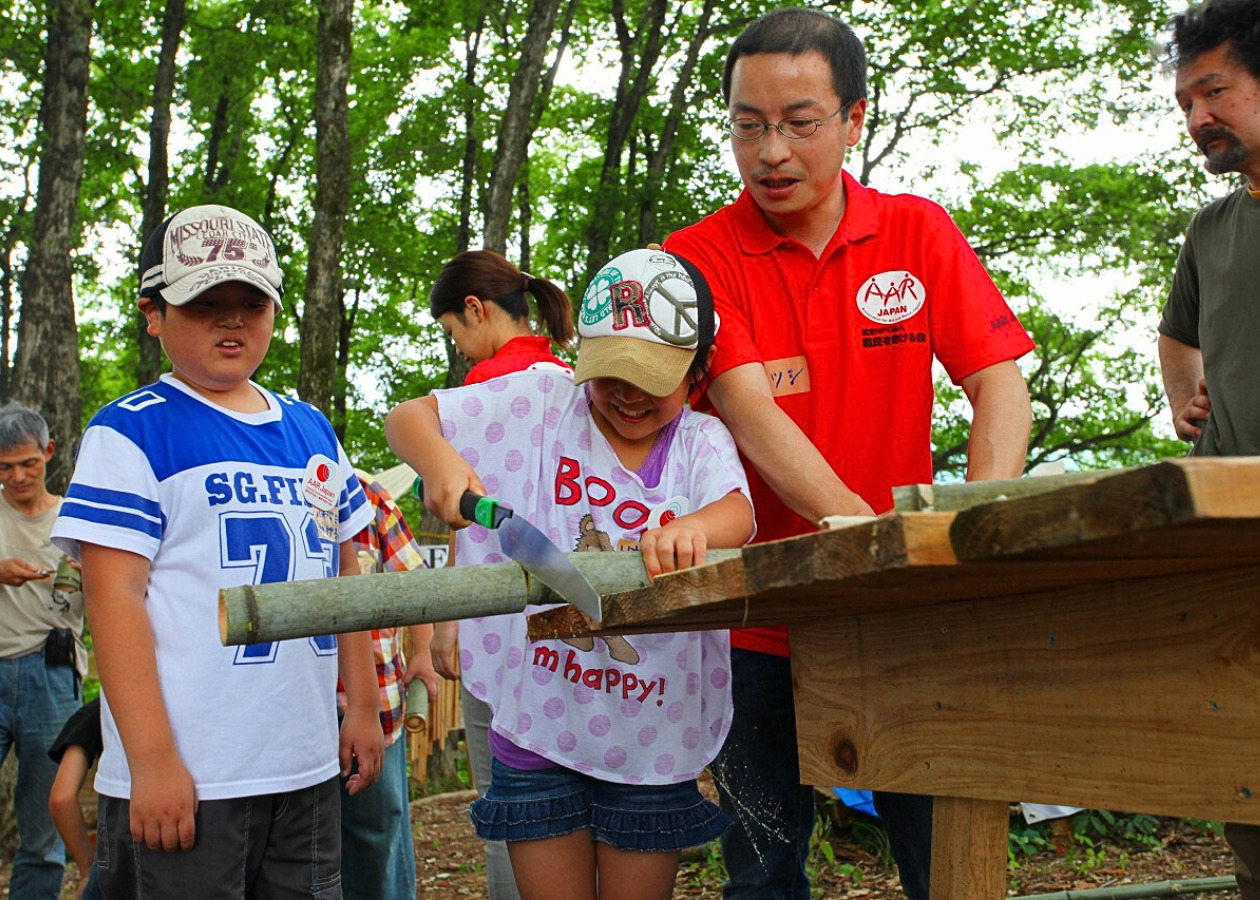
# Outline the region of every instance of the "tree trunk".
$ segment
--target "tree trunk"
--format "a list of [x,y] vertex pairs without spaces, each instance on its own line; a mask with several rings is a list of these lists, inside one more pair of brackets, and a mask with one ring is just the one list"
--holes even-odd
[[[650,0],[633,35],[626,21],[624,5],[620,0],[614,0],[613,10],[617,36],[621,51],[621,62],[615,98],[611,111],[603,164],[591,207],[592,211],[587,228],[587,271],[581,283],[585,284],[608,259],[613,218],[598,211],[618,207],[617,192],[622,183],[621,166],[626,144],[631,134],[634,122],[651,86],[652,74],[657,64],[664,41],[667,0]],[[635,49],[641,49],[636,62]],[[636,43],[642,40],[641,48]]]
[[[153,111],[150,124],[148,179],[143,205],[141,239],[145,240],[160,224],[166,215],[169,173],[168,158],[168,142],[171,120],[171,101],[175,80],[175,60],[186,18],[186,0],[168,0],[163,20],[161,43],[153,89]],[[138,349],[136,376],[137,387],[149,384],[157,379],[161,371],[161,350],[159,340],[148,333],[146,320],[138,315],[136,321]]]
[[682,66],[677,73],[675,85],[671,93],[669,109],[655,148],[650,154],[644,182],[644,198],[641,204],[638,240],[640,247],[652,242],[660,242],[662,236],[656,234],[655,205],[661,189],[667,164],[672,157],[674,144],[682,117],[688,113],[688,97],[701,49],[709,34],[709,26],[715,0],[705,0]]
[[[482,35],[485,27],[485,12],[478,17],[472,30],[465,35],[466,50],[464,74],[464,106],[463,110],[465,142],[461,165],[460,190],[458,205],[459,219],[455,251],[459,253],[471,248],[472,212],[480,134],[477,122],[477,113],[480,107],[476,101],[477,89],[477,64]],[[471,368],[471,363],[459,354],[451,338],[444,335],[444,343],[448,364],[445,388],[460,387]]]
[[49,3],[45,75],[40,111],[42,152],[31,243],[21,283],[22,302],[14,373],[14,398],[40,411],[60,449],[47,468],[48,487],[56,493],[63,492],[71,473],[81,427],[77,333],[74,305],[71,254],[84,160],[89,77],[89,50],[94,0],[53,0]]
[[349,292],[343,292],[339,311],[338,322],[336,374],[341,390],[336,391],[333,400],[333,416],[334,430],[339,440],[344,444],[347,419],[347,403],[346,390],[351,341],[359,309],[360,292],[357,286],[353,291],[354,300],[348,306],[345,301]]
[[510,88],[507,106],[499,128],[499,133],[484,210],[484,244],[486,248],[505,255],[515,187],[532,135],[533,109],[560,0],[534,0],[528,19],[527,32],[520,46],[520,56]]
[[351,161],[348,131],[348,93],[352,32],[353,0],[321,0],[319,5],[318,56],[315,102],[315,117],[317,138],[315,215],[312,226],[301,329],[299,396],[329,415],[336,381],[338,329],[341,318],[341,259],[349,201]]
[[226,81],[223,90],[216,105],[215,112],[207,142],[206,159],[203,181],[203,186],[208,197],[212,197],[225,185],[229,172],[229,167],[226,163],[220,164],[220,149],[224,138],[228,131],[228,115],[230,103]]
[[524,165],[524,176],[518,185],[519,229],[519,240],[520,244],[519,259],[519,266],[523,272],[529,272],[532,266],[531,253],[530,229],[532,225],[533,209],[528,175],[529,171],[529,162],[527,158]]
[[[20,216],[15,214],[3,236],[3,244],[0,248],[0,402],[8,400],[11,395],[12,372],[10,363],[13,334],[12,328],[15,309],[15,281],[13,260],[21,235]],[[26,209],[30,199],[29,178],[25,180],[27,188],[15,204],[16,209]]]
[[475,98],[477,91],[477,62],[482,33],[485,26],[484,12],[477,20],[475,27],[465,38],[466,48],[464,78],[464,108],[465,142],[461,168],[461,187],[459,201],[459,222],[456,252],[462,252],[470,248],[472,207],[476,173],[477,151],[480,137],[477,121],[478,105]]

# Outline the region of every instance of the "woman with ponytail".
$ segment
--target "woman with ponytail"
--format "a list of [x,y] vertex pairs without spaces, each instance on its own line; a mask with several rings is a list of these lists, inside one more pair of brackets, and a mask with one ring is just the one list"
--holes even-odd
[[[551,353],[551,341],[564,348],[575,336],[568,296],[552,282],[524,273],[502,256],[490,250],[464,251],[449,261],[440,272],[430,293],[430,312],[454,342],[458,352],[475,364],[463,383],[471,385],[542,363],[570,368]],[[528,294],[533,295],[546,336],[532,334]]]

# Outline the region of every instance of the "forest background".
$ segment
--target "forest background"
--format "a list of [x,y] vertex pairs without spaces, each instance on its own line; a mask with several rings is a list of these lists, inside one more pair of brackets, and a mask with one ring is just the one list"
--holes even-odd
[[[218,202],[249,212],[274,233],[286,279],[286,304],[258,382],[299,396],[328,412],[356,465],[373,472],[392,464],[381,421],[393,404],[463,378],[464,368],[427,312],[427,294],[441,263],[463,249],[487,247],[564,286],[577,303],[590,275],[616,252],[657,240],[731,201],[740,190],[724,132],[719,76],[726,48],[747,22],[776,5],[765,0],[422,0],[411,2],[329,0],[0,0],[0,399],[18,399],[43,411],[61,448],[49,470],[53,489],[64,487],[81,427],[100,405],[157,377],[163,358],[135,310],[140,242],[170,210]],[[884,0],[818,4],[853,24],[871,56],[867,128],[845,166],[862,182],[886,191],[912,191],[940,201],[954,216],[1039,346],[1022,362],[1036,416],[1027,465],[1062,459],[1070,469],[1139,464],[1185,451],[1172,435],[1153,355],[1156,320],[1191,212],[1232,185],[1206,180],[1153,52],[1173,5],[1154,0]],[[943,376],[933,439],[938,478],[958,478],[965,465],[966,403]],[[872,397],[872,416],[897,415]]]

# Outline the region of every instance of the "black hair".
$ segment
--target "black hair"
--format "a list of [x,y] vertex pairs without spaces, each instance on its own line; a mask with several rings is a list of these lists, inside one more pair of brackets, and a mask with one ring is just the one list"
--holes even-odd
[[691,281],[697,300],[697,348],[686,375],[692,391],[696,389],[707,379],[708,374],[710,351],[714,345],[716,332],[716,317],[711,289],[700,270],[691,261],[680,255],[668,250],[686,272]]
[[1229,44],[1229,56],[1249,71],[1253,77],[1260,81],[1260,4],[1254,0],[1206,0],[1206,2],[1188,7],[1184,12],[1172,17],[1167,23],[1172,36],[1163,47],[1162,61],[1166,68],[1176,72],[1203,54],[1225,44]]
[[521,272],[516,266],[499,254],[487,249],[461,252],[445,264],[436,279],[430,294],[430,312],[435,320],[445,313],[454,314],[461,323],[465,321],[465,298],[470,295],[499,306],[516,322],[528,322],[530,312],[526,294],[534,295],[541,321],[551,339],[561,346],[569,345],[575,335],[570,302],[564,291],[550,281]]
[[832,85],[842,104],[842,110],[847,110],[855,100],[866,99],[866,54],[862,42],[845,22],[820,10],[805,8],[783,8],[765,14],[752,23],[736,38],[727,54],[722,80],[723,99],[729,103],[733,69],[738,57],[766,53],[784,53],[796,56],[817,51],[828,60],[832,74]]

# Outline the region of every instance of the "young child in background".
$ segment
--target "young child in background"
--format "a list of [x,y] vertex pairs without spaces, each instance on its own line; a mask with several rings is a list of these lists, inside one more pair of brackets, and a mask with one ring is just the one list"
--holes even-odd
[[[411,681],[421,680],[419,687],[435,700],[440,681],[430,662],[431,625],[407,626],[411,647],[404,661],[401,627],[371,630],[380,700],[380,721],[386,743],[380,776],[370,788],[351,795],[344,786],[341,795],[342,883],[343,900],[414,900],[416,893],[415,847],[409,811],[410,797],[407,766],[407,743],[404,731],[404,696]],[[425,567],[423,552],[395,500],[380,483],[359,475],[360,484],[374,511],[374,522],[353,537],[361,574],[407,571]],[[345,707],[345,693],[339,689],[339,710]]]
[[54,824],[78,870],[79,884],[75,893],[75,900],[102,900],[94,861],[93,844],[80,801],[80,793],[91,767],[102,751],[102,741],[100,721],[100,702],[98,698],[76,710],[67,721],[49,749],[48,755],[58,768],[49,797],[49,810]]
[[[385,431],[395,452],[423,476],[428,507],[455,528],[469,526],[457,508],[466,489],[501,500],[535,524],[565,551],[583,544],[640,550],[650,576],[704,562],[707,547],[740,547],[755,530],[747,486],[732,439],[720,422],[685,408],[688,391],[702,377],[717,328],[708,288],[689,262],[662,251],[640,250],[618,256],[599,273],[583,298],[576,378],[552,371],[525,371],[406,402],[389,414]],[[670,897],[681,849],[713,839],[727,821],[697,790],[695,778],[720,747],[730,722],[728,635],[724,632],[636,635],[616,641],[527,641],[524,614],[467,622],[459,656],[465,680],[493,709],[490,743],[494,757],[490,789],[469,810],[480,837],[507,840],[520,893],[524,898]],[[468,529],[469,562],[504,562],[496,533],[472,524]]]
[[[567,365],[551,354],[551,341],[564,348],[573,340],[574,331],[568,297],[561,289],[549,281],[523,273],[501,255],[487,249],[460,253],[443,266],[430,293],[430,313],[454,343],[458,353],[474,364],[464,381],[465,385],[478,384],[497,376],[546,363],[568,369]],[[527,293],[534,295],[540,319],[550,337],[532,334]]]
[[[371,522],[374,514],[327,419],[312,406],[268,392],[250,380],[267,352],[283,288],[273,239],[256,221],[229,207],[200,205],[171,215],[148,239],[141,256],[140,310],[172,363],[171,374],[102,408],[88,425],[52,540],[82,566],[83,588],[102,685],[103,750],[95,783],[100,798],[96,866],[106,896],[241,897],[340,893],[339,771],[355,793],[376,779],[383,750],[370,637],[365,633],[226,648],[219,641],[217,596],[222,587],[359,573],[352,537]],[[339,673],[347,689],[347,711],[338,732],[335,691]]]
[[[575,336],[568,296],[554,283],[522,273],[515,265],[494,251],[480,250],[461,253],[448,262],[439,273],[430,294],[430,313],[454,342],[458,352],[474,364],[463,382],[466,386],[525,369],[552,368],[568,372],[570,367],[552,353],[551,342],[566,348]],[[467,751],[474,787],[484,795],[490,781],[491,759],[488,738],[490,707],[470,692],[460,677],[455,661],[457,622],[436,624],[431,649],[436,670],[445,677],[459,682]],[[520,900],[506,846],[502,841],[490,841],[485,844],[488,900]],[[466,532],[452,531],[449,564],[457,564],[469,554]],[[526,293],[534,296],[542,322],[550,337],[532,335]]]

